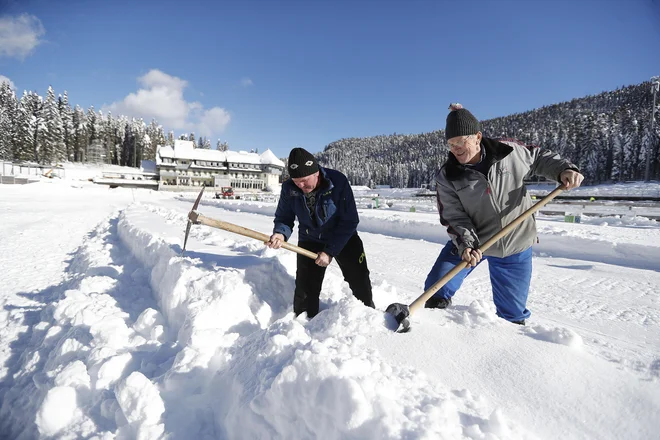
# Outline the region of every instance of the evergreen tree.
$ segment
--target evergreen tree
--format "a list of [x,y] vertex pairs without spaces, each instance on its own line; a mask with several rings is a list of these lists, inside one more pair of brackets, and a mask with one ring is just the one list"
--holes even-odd
[[42,163],[54,163],[62,161],[66,159],[66,147],[64,141],[64,128],[58,105],[58,101],[51,86],[49,86],[46,99],[42,110],[44,117],[46,128],[44,132],[44,139],[43,150],[41,159]]
[[101,118],[99,125],[100,127],[99,138],[103,146],[104,163],[117,164],[115,147],[116,143],[116,122],[111,112],[108,112],[106,116]]
[[89,141],[89,136],[87,128],[87,119],[81,107],[76,105],[74,109],[72,117],[73,133],[73,139],[72,143],[73,153],[73,160],[77,162],[83,162],[87,159],[86,154]]
[[73,117],[72,110],[68,102],[68,94],[64,90],[64,94],[58,97],[58,108],[62,122],[63,130],[63,139],[65,147],[65,152],[66,160],[70,161],[74,161],[74,140]]
[[140,167],[143,158],[146,145],[145,146],[146,126],[144,122],[141,118],[133,121],[132,126],[132,130],[134,134],[134,140],[133,144],[134,146],[132,155],[133,161],[131,166],[136,167]]
[[144,154],[146,159],[155,160],[155,153],[158,146],[171,145],[165,136],[162,126],[158,124],[156,120],[152,118],[152,120],[147,128],[147,135],[149,136],[151,144],[151,148],[148,155]]
[[15,95],[8,82],[4,82],[0,84],[0,159],[7,160],[13,159],[17,134],[18,114],[18,102]]
[[86,156],[89,161],[95,163],[104,163],[104,149],[103,140],[100,136],[101,128],[100,130],[98,116],[93,106],[90,106],[87,111],[86,118],[86,132],[88,137],[86,147],[87,149]]
[[119,165],[122,161],[122,146],[125,134],[125,127],[128,122],[127,117],[122,115],[117,118],[113,119],[113,134],[112,163]]
[[43,101],[41,97],[35,93],[25,91],[22,97],[19,106],[19,115],[18,140],[14,157],[17,160],[22,160],[40,162],[40,151],[42,148],[44,135],[43,132],[46,128],[42,113]]

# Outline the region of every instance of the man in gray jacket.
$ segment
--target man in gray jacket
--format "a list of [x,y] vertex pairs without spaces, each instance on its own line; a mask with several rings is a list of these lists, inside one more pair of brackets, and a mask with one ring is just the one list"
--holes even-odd
[[469,266],[460,272],[425,303],[426,308],[445,308],[452,304],[451,299],[469,273],[484,259],[488,259],[490,276],[497,315],[513,323],[524,325],[531,312],[526,307],[532,271],[532,245],[536,239],[535,218],[531,216],[482,254],[478,247],[533,205],[523,182],[528,176],[537,175],[563,183],[567,189],[579,187],[584,177],[571,162],[548,150],[526,145],[512,139],[490,139],[482,136],[480,122],[459,104],[452,104],[446,122],[445,134],[450,151],[446,162],[436,175],[437,202],[442,225],[446,227],[451,240],[445,246],[427,277],[425,291],[463,259]]

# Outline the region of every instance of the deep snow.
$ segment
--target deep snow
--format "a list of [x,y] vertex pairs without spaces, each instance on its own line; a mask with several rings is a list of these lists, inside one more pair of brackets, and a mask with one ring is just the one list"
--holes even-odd
[[[392,206],[360,210],[360,230],[368,257],[377,310],[368,309],[352,297],[334,262],[328,270],[322,293],[322,312],[310,322],[291,313],[296,254],[268,249],[255,240],[203,226],[193,226],[185,258],[180,256],[187,213],[196,194],[174,194],[94,186],[70,172],[64,180],[53,179],[23,186],[0,186],[2,284],[0,290],[2,333],[0,341],[0,430],[4,438],[170,438],[175,439],[306,438],[469,438],[478,439],[555,438],[644,439],[657,437],[657,415],[660,408],[660,229],[657,222],[637,216],[584,217],[581,224],[564,223],[562,216],[539,216],[540,243],[534,247],[534,271],[529,306],[533,314],[526,327],[512,325],[495,317],[486,265],[482,265],[466,281],[449,310],[422,310],[412,316],[413,332],[397,335],[387,328],[383,311],[392,302],[410,303],[422,293],[423,281],[447,236],[432,209],[408,210],[412,191],[388,190]],[[204,214],[269,234],[275,205],[273,201],[222,201],[207,197],[198,210]],[[658,184],[636,185],[634,192],[657,190]],[[356,191],[361,203],[372,196]]]

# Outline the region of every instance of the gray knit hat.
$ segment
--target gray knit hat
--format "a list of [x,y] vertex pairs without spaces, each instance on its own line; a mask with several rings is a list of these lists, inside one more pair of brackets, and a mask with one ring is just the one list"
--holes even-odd
[[453,103],[448,107],[451,110],[446,119],[446,124],[445,135],[446,139],[450,139],[454,137],[472,135],[481,131],[481,126],[479,122],[471,112],[466,109],[459,103]]
[[291,178],[298,178],[305,177],[319,171],[319,167],[317,162],[313,155],[304,149],[298,147],[291,150],[288,161],[288,171]]

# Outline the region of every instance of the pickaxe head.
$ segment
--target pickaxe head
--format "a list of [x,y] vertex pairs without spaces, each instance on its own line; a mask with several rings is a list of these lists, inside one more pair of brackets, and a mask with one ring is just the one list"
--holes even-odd
[[182,251],[181,256],[183,256],[185,251],[187,241],[189,234],[190,229],[192,224],[193,224],[193,219],[192,221],[191,216],[194,212],[196,215],[196,211],[198,207],[204,191],[205,187],[206,186],[203,186],[188,216],[188,220],[185,235],[183,247]]
[[410,315],[410,307],[407,305],[399,303],[393,303],[387,307],[386,312],[393,317],[396,322],[396,328],[392,329],[398,332],[403,333],[410,331],[410,323],[408,318]]

